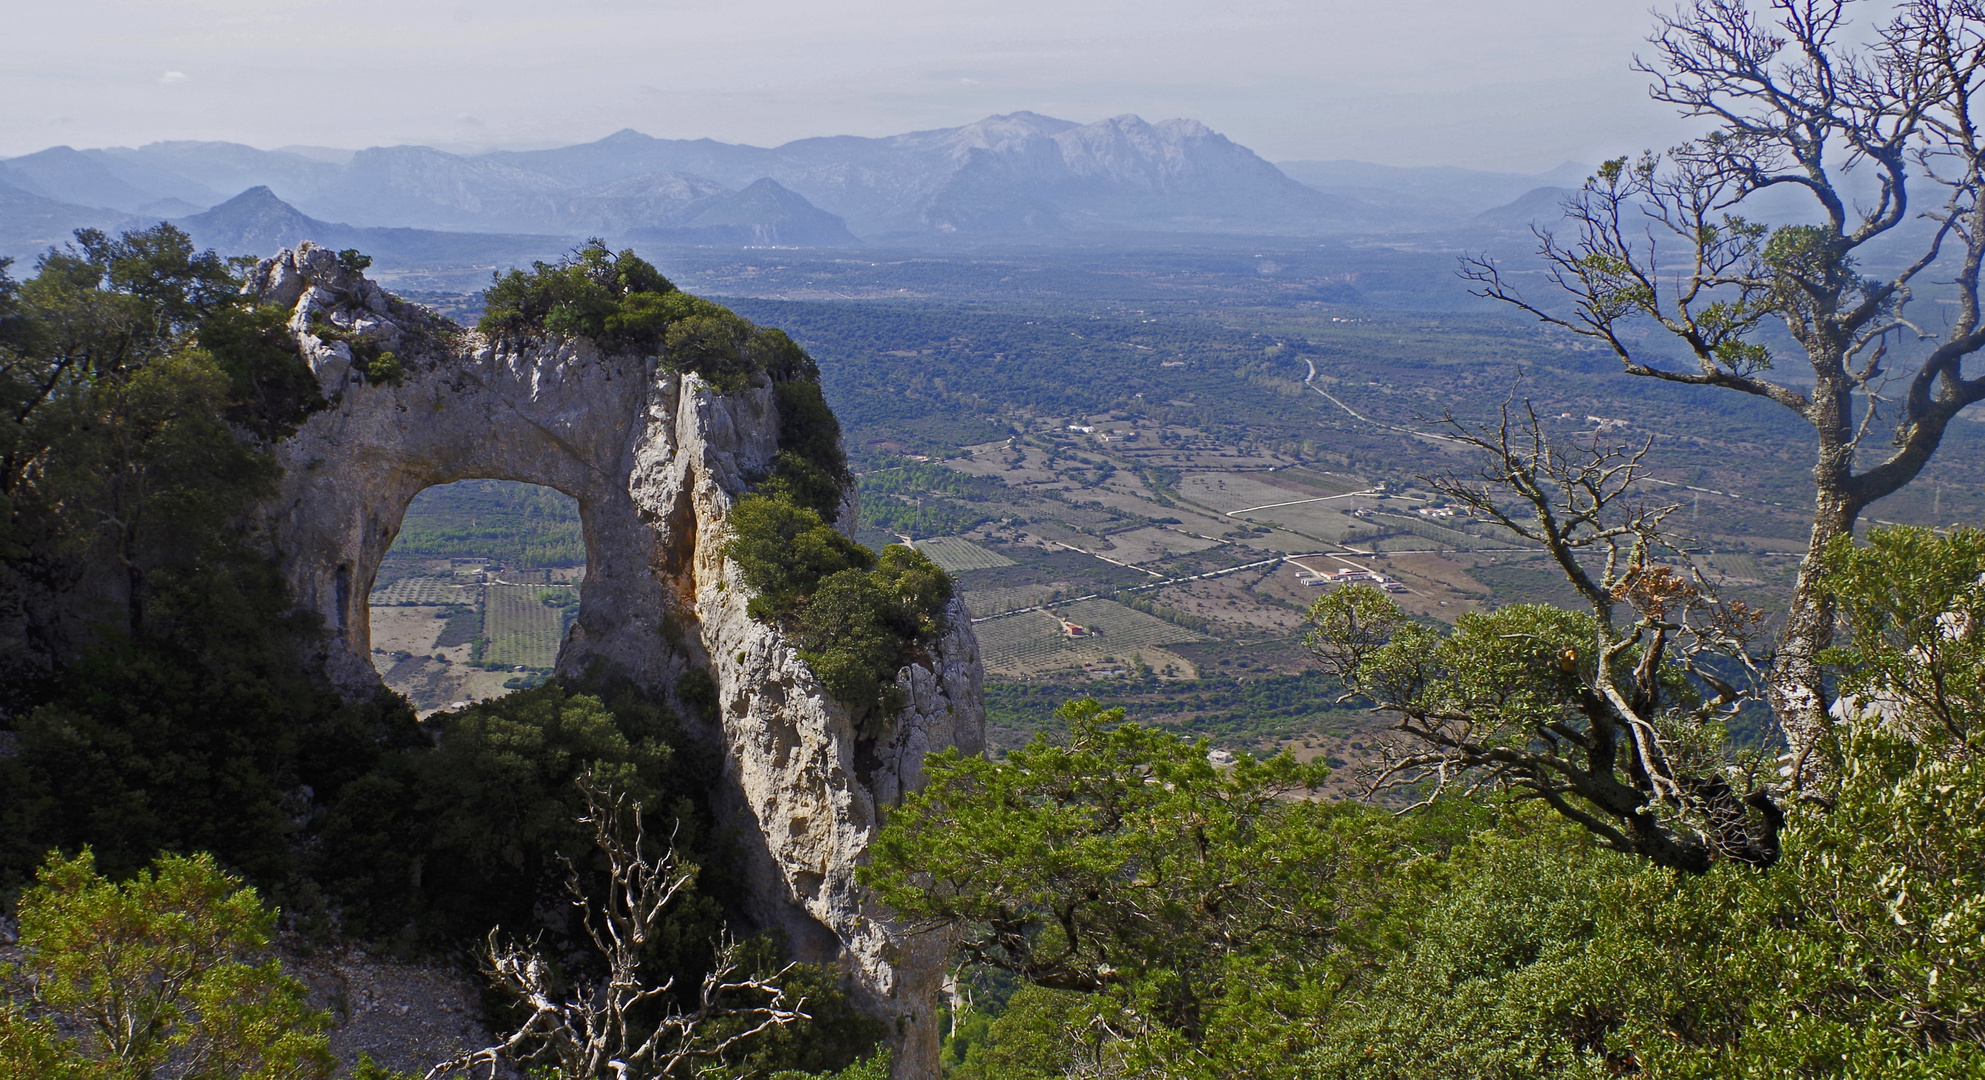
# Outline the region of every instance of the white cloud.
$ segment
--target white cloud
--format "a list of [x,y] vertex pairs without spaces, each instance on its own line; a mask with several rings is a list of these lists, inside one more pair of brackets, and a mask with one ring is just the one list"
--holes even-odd
[[188,77],[184,72],[176,71],[166,71],[160,77],[158,81],[164,85],[170,85],[186,81]]

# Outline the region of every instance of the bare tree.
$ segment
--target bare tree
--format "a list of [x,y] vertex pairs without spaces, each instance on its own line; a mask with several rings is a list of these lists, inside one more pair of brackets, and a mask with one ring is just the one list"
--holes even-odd
[[622,794],[608,794],[587,774],[577,781],[588,803],[580,822],[592,826],[595,843],[606,865],[606,897],[595,903],[577,866],[567,859],[567,892],[606,971],[589,981],[578,977],[566,988],[542,953],[490,933],[486,971],[494,984],[530,1012],[527,1020],[501,1042],[436,1065],[426,1076],[432,1080],[453,1072],[484,1071],[493,1080],[504,1064],[553,1064],[562,1080],[644,1080],[691,1075],[698,1065],[713,1062],[756,1034],[807,1018],[803,1000],[791,1000],[780,982],[785,970],[766,978],[743,969],[736,941],[725,939],[699,988],[696,1008],[686,1011],[668,1005],[676,979],[644,986],[639,971],[643,954],[671,903],[693,881],[693,874],[677,866],[671,851],[649,856],[642,807]]
[[1590,618],[1554,608],[1518,605],[1492,614],[1463,616],[1450,636],[1410,622],[1382,592],[1358,585],[1340,589],[1312,605],[1309,645],[1348,688],[1394,716],[1405,738],[1387,749],[1373,786],[1422,786],[1433,798],[1451,786],[1500,785],[1542,800],[1613,848],[1698,874],[1719,857],[1765,867],[1777,860],[1782,816],[1757,762],[1728,760],[1721,724],[1750,693],[1724,677],[1754,667],[1753,645],[1762,634],[1760,613],[1737,601],[1724,601],[1660,529],[1676,506],[1644,502],[1635,491],[1648,447],[1601,443],[1570,449],[1549,439],[1532,411],[1513,419],[1507,406],[1500,424],[1475,431],[1449,421],[1453,440],[1482,452],[1484,464],[1476,475],[1427,478],[1438,491],[1543,548],[1583,600]]
[[[1694,0],[1659,22],[1653,59],[1635,62],[1655,79],[1650,95],[1714,126],[1708,135],[1663,154],[1608,162],[1567,207],[1577,238],[1538,231],[1550,279],[1574,301],[1569,315],[1524,298],[1488,259],[1468,260],[1463,274],[1480,284],[1479,294],[1513,304],[1551,323],[1606,342],[1629,374],[1768,398],[1797,413],[1817,434],[1810,543],[1771,665],[1768,694],[1793,750],[1792,786],[1809,790],[1825,772],[1828,705],[1817,655],[1830,643],[1835,618],[1817,556],[1826,541],[1850,532],[1865,508],[1916,478],[1960,409],[1985,398],[1985,377],[1964,378],[1964,365],[1985,346],[1978,275],[1985,252],[1985,150],[1969,110],[1985,75],[1985,12],[1975,0],[1905,0],[1863,45],[1849,31],[1850,0],[1771,0],[1767,19],[1744,0]],[[1771,189],[1803,190],[1816,204],[1816,223],[1766,227],[1737,214],[1746,198]],[[1934,335],[1906,314],[1913,287],[1932,268],[1955,295],[1954,317]],[[1762,333],[1772,321],[1783,325],[1813,373],[1810,388],[1777,378]],[[1877,241],[1917,244],[1905,265],[1883,277],[1864,276],[1860,257]],[[1665,366],[1635,336],[1649,324],[1686,348],[1692,364]],[[1874,184],[1871,201],[1856,204],[1844,182],[1856,168]],[[1921,357],[1901,365],[1891,351],[1911,339],[1925,342]],[[1942,199],[1913,214],[1913,202],[1926,190]],[[1927,223],[1920,239],[1900,229],[1913,218]]]

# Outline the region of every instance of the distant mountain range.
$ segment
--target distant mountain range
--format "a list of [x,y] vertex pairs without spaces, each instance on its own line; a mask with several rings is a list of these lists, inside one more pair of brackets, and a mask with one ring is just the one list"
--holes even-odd
[[591,236],[669,244],[841,247],[933,241],[946,237],[1031,237],[1185,233],[1299,236],[1501,226],[1499,216],[1476,217],[1540,187],[1575,184],[1584,170],[1572,165],[1539,177],[1451,169],[1395,169],[1352,162],[1289,162],[1279,167],[1194,120],[1178,119],[1152,124],[1129,114],[1085,125],[1021,111],[958,127],[879,138],[844,136],[805,139],[772,148],[698,140],[658,139],[627,129],[594,142],[554,149],[460,155],[420,146],[377,147],[358,151],[266,150],[231,143],[165,142],[140,147],[85,150],[57,147],[0,162],[0,253],[24,254],[61,239],[75,226],[122,227],[170,218],[232,250],[262,252],[273,237],[315,232],[416,259],[451,251],[463,258]]
[[568,239],[556,236],[496,234],[392,227],[359,227],[315,219],[282,201],[266,186],[257,186],[204,212],[174,219],[174,223],[186,231],[196,246],[231,254],[265,255],[307,240],[326,247],[359,249],[386,266],[432,266],[510,262],[529,257],[549,258],[570,244]]

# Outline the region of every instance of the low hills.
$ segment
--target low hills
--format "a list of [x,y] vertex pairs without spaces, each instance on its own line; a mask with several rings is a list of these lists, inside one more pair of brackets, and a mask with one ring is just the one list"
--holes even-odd
[[207,211],[175,220],[198,246],[233,255],[255,255],[311,241],[323,247],[360,249],[384,265],[426,265],[505,261],[554,255],[569,243],[561,236],[490,234],[402,228],[359,227],[315,219],[278,198],[267,186],[257,186]]

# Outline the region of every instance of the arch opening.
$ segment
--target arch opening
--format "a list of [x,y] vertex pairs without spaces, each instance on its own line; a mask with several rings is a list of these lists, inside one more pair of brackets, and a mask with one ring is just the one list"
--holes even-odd
[[578,615],[587,566],[586,536],[578,500],[549,487],[510,480],[470,479],[427,487],[408,503],[395,538],[370,582],[368,619],[373,667],[388,686],[407,697],[422,715],[474,701],[487,700],[542,682],[552,674],[560,649]]

